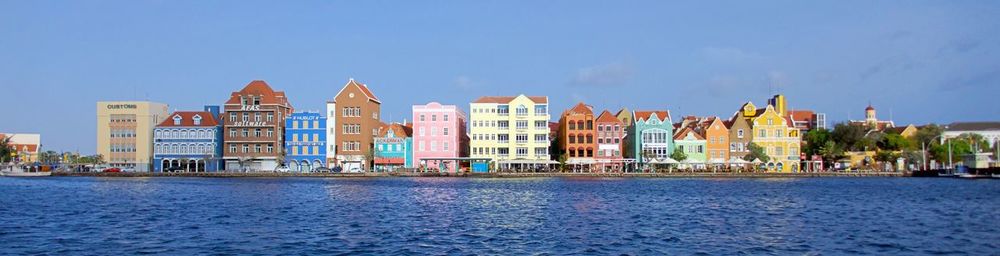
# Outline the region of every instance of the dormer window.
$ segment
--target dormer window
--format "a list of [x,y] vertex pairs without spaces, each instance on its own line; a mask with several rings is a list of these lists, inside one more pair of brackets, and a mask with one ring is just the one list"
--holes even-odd
[[174,125],[180,125],[182,118],[180,115],[176,115],[173,117]]
[[203,119],[199,116],[201,115],[196,115],[191,119],[193,119],[194,125],[201,125],[201,119]]
[[261,97],[254,97],[253,100],[253,105],[260,105],[260,101]]

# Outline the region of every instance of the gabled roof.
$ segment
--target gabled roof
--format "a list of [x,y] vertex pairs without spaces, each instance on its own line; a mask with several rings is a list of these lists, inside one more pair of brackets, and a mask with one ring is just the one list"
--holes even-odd
[[412,127],[410,126],[398,123],[386,124],[383,123],[380,127],[379,137],[384,137],[388,135],[388,130],[392,130],[395,136],[395,137],[404,138],[412,137]]
[[607,122],[622,123],[615,115],[611,114],[608,110],[604,110],[595,120],[597,122]]
[[624,107],[619,110],[619,111],[614,114],[615,116],[619,116],[623,114],[623,113],[628,114],[632,112],[627,108]]
[[[508,103],[514,100],[517,96],[484,96],[479,98],[471,103],[490,103],[503,104]],[[545,96],[526,96],[530,100],[535,103],[548,103],[548,98]]]
[[370,100],[380,104],[380,100],[373,94],[366,84],[360,83],[356,81],[351,77],[349,80],[336,95],[335,97],[340,95],[347,88],[352,86],[356,87]]
[[579,103],[570,109],[569,109],[567,113],[574,114],[589,114],[593,115],[592,107],[583,103],[584,102],[579,102]]
[[231,93],[231,98],[224,104],[241,104],[241,95],[250,95],[261,96],[261,104],[269,104],[284,105],[291,108],[291,106],[283,91],[274,91],[265,81],[259,80],[252,81],[239,91]]
[[634,116],[632,117],[636,120],[649,120],[651,116],[655,113],[658,118],[662,121],[664,121],[671,120],[670,116],[669,111],[634,111]]
[[696,139],[700,140],[704,140],[704,136],[703,136],[690,127],[684,127],[680,129],[674,135],[674,140],[681,140],[685,138],[689,133],[693,135]]
[[[220,123],[216,119],[211,112],[201,111],[176,111],[170,115],[156,127],[207,127],[216,126]],[[201,122],[200,125],[194,125],[194,117],[197,116],[201,118]],[[175,125],[174,122],[175,117],[180,117],[181,120],[179,125]]]

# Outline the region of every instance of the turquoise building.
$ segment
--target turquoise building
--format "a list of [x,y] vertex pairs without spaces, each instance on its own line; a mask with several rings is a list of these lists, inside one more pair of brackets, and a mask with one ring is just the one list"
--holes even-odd
[[379,134],[375,137],[374,144],[375,149],[374,158],[374,171],[379,172],[390,171],[402,168],[412,168],[413,151],[412,126],[405,124],[394,123],[390,125],[382,125],[379,130]]
[[672,152],[673,148],[673,125],[668,111],[633,111],[633,124],[629,127],[627,136],[629,155],[635,158],[637,164],[642,165],[652,161],[661,162],[668,158]]

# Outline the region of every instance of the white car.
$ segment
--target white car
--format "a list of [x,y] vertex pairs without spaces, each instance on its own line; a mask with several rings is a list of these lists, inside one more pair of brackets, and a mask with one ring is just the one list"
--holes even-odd
[[286,167],[280,167],[275,170],[277,172],[286,172],[284,173],[290,172],[290,169]]

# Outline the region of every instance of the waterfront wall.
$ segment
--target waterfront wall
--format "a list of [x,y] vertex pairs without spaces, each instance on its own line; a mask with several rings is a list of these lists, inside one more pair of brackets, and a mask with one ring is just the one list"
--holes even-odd
[[72,172],[53,172],[53,176],[82,176],[105,177],[239,177],[326,177],[338,178],[391,177],[460,177],[483,178],[522,178],[545,177],[595,177],[650,178],[668,178],[672,177],[683,178],[798,178],[821,177],[910,177],[911,173],[905,172],[835,172],[813,173],[721,173],[699,172],[651,173],[435,173],[400,172],[360,173],[312,173],[242,172],[186,173],[170,173],[132,172],[112,173],[90,172],[86,173]]

